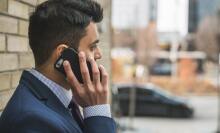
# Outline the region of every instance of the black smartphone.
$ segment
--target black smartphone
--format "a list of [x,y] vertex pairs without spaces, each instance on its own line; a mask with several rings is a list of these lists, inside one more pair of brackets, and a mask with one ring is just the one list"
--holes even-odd
[[[54,65],[55,69],[62,73],[66,78],[66,74],[63,66],[63,62],[66,60],[69,61],[70,64],[73,72],[76,77],[80,83],[83,83],[83,80],[82,75],[80,70],[80,66],[78,53],[75,49],[71,48],[67,48],[63,50],[60,57],[57,60]],[[90,78],[91,80],[93,79],[92,76],[92,67],[89,61],[85,61],[87,62],[87,66],[90,74]]]

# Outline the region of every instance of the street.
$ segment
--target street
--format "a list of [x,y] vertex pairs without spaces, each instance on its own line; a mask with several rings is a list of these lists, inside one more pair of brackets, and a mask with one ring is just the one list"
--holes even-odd
[[190,96],[192,97],[188,97],[190,102],[194,108],[194,117],[189,119],[164,118],[160,118],[150,117],[134,118],[134,120],[130,122],[128,117],[120,118],[119,121],[122,127],[126,127],[129,125],[133,125],[133,130],[124,130],[119,132],[122,133],[213,133],[217,131],[217,120],[218,114],[217,116],[218,109],[217,111],[218,105],[218,101],[217,96],[200,96],[202,97],[196,96]]

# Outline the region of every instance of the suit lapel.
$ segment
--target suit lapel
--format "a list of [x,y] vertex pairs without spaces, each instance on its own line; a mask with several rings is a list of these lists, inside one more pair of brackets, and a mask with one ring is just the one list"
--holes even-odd
[[76,126],[77,124],[77,127],[80,131],[80,128],[76,122],[72,117],[68,109],[66,108],[65,107],[53,92],[43,83],[34,76],[29,72],[28,71],[24,71],[21,77],[20,83],[23,84],[25,84],[35,96],[36,97],[41,101],[48,107],[54,111],[58,114],[60,115],[66,120],[70,123]]

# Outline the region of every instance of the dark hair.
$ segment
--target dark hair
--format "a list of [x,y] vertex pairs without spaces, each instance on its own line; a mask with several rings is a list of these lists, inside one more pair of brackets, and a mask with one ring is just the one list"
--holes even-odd
[[34,55],[35,61],[36,66],[39,66],[43,64],[48,60],[51,55],[53,51],[59,44],[63,43],[68,45],[77,49],[80,41],[82,37],[86,36],[86,27],[92,22],[98,23],[98,22],[102,21],[103,17],[103,10],[101,6],[97,2],[90,0],[49,0],[37,6],[35,10],[30,17],[29,32],[29,43]]

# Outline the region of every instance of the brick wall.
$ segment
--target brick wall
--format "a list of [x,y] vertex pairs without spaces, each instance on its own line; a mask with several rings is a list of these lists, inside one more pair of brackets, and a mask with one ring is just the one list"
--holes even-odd
[[[34,7],[45,0],[0,0],[0,111],[3,110],[18,84],[22,71],[26,69],[30,68],[34,66],[34,61],[33,56],[28,44],[28,17],[30,12],[33,11]],[[103,60],[100,62],[105,65],[110,72],[110,62],[109,58],[110,58],[109,52],[110,46],[110,6],[109,1],[103,0],[98,0],[105,8],[105,17],[104,21],[100,26],[103,32],[101,35],[101,39],[104,41],[101,43],[101,47],[103,50]]]
[[104,18],[101,24],[99,24],[101,30],[100,35],[100,44],[99,44],[101,51],[102,49],[103,56],[101,60],[100,59],[100,63],[104,65],[107,70],[108,70],[109,74],[111,73],[111,67],[110,52],[112,44],[112,39],[111,35],[112,37],[111,28],[111,0],[97,0],[102,6],[104,9]]
[[32,54],[28,44],[28,18],[29,14],[33,9],[36,4],[43,1],[33,0],[0,0],[0,110],[2,110],[5,106],[15,89],[18,84],[22,70],[25,69],[33,67],[34,65],[33,55]]

